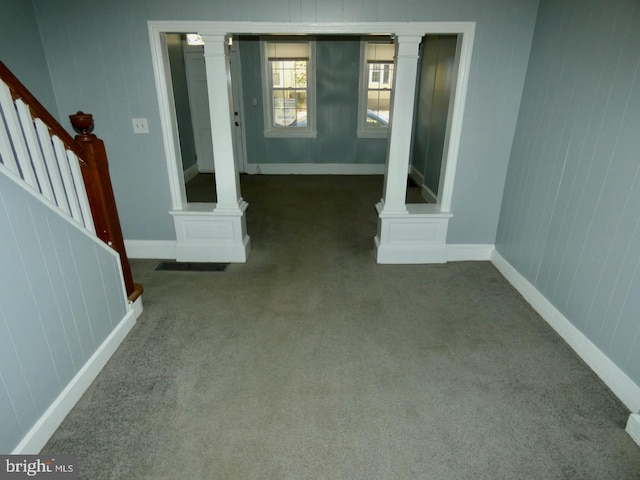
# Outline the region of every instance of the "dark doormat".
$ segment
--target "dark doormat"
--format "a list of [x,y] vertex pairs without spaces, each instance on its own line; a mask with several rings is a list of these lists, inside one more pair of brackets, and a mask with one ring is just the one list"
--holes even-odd
[[179,271],[202,272],[223,272],[229,264],[227,263],[217,263],[195,262],[177,262],[163,261],[154,269],[157,271]]

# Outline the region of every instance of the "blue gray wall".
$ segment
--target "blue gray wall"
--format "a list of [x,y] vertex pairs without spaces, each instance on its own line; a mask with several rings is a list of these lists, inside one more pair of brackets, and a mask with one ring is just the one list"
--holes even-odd
[[24,0],[0,0],[0,59],[54,116],[58,117],[58,111],[50,76],[32,3]]
[[562,2],[543,0],[540,7],[525,88],[506,183],[496,245],[498,251],[582,332],[636,382],[640,384],[640,25],[640,3],[634,0],[566,0]]
[[59,216],[0,172],[0,306],[0,453],[10,453],[76,374],[125,315],[127,311],[117,257]]
[[[317,139],[265,138],[264,134],[262,77],[259,42],[258,38],[241,37],[240,45],[245,115],[245,132],[247,143],[247,159],[249,163],[331,163],[354,164],[384,164],[386,159],[387,139],[357,139],[357,126],[360,66],[360,37],[318,37],[316,39],[316,69]],[[252,104],[253,97],[257,99],[257,106]]]
[[437,196],[438,192],[447,127],[452,89],[456,79],[454,74],[456,70],[455,59],[458,40],[456,36],[426,36],[421,46],[421,54],[420,67],[416,97],[415,117],[413,130],[412,159],[412,165],[422,176],[424,185]]
[[[381,21],[476,21],[477,26],[453,202],[454,217],[449,226],[449,243],[494,243],[503,188],[531,42],[538,0],[389,1],[335,0],[238,0],[234,1],[210,0],[161,1],[157,0],[59,0],[33,0],[57,98],[61,116],[82,109],[95,115],[96,133],[106,140],[114,186],[125,237],[129,239],[175,239],[173,220],[168,213],[171,205],[147,28],[147,20],[215,20],[333,22]],[[150,135],[133,135],[131,117],[145,117],[149,119]]]
[[196,153],[192,120],[189,99],[186,70],[181,35],[177,34],[167,34],[166,36],[168,55],[170,64],[172,87],[174,98],[178,128],[183,171],[196,164]]

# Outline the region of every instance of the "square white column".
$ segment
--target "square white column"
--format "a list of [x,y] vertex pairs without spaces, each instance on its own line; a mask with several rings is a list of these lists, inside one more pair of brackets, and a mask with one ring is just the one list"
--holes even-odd
[[384,186],[383,198],[376,206],[379,216],[377,234],[375,238],[376,258],[378,263],[446,263],[446,236],[450,214],[441,214],[432,204],[425,209],[405,203],[414,112],[419,53],[419,47],[422,37],[416,36],[397,36],[396,41],[396,51],[393,94],[391,109],[391,117]]
[[239,176],[234,156],[231,122],[231,89],[226,57],[227,49],[225,35],[204,35],[204,51],[214,159],[217,200],[216,204],[189,204],[184,209],[170,212],[174,218],[177,239],[176,248],[176,260],[181,261],[224,262],[246,262],[250,249],[250,240],[247,234],[245,213],[248,205],[240,195]]
[[231,94],[230,75],[227,69],[227,47],[226,38],[221,35],[201,35],[204,42],[204,53],[213,147],[217,200],[216,209],[232,210],[242,208],[243,200],[240,195],[239,176],[235,162],[231,124]]

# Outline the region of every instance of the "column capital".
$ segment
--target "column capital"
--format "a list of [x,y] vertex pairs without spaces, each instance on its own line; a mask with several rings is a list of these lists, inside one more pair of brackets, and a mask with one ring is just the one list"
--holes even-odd
[[416,36],[398,36],[395,40],[397,45],[396,50],[396,60],[417,60],[419,56],[419,47],[422,37]]
[[396,35],[394,41],[398,44],[414,44],[419,45],[423,38],[424,37],[413,35]]
[[220,55],[225,55],[226,51],[226,38],[224,35],[220,35],[202,34],[201,36],[204,42],[204,52],[205,56]]

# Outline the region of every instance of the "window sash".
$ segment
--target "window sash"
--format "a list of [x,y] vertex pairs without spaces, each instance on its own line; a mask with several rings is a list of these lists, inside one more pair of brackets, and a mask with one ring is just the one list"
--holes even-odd
[[304,42],[296,41],[267,39],[262,41],[262,56],[264,64],[263,75],[265,136],[280,136],[315,137],[315,120],[312,115],[314,107],[314,75],[312,63],[313,53],[313,40]]
[[361,43],[361,72],[358,117],[358,137],[376,137],[385,138],[388,134],[388,127],[390,115],[390,106],[393,88],[395,46],[389,38],[364,38]]

